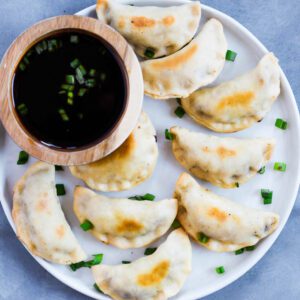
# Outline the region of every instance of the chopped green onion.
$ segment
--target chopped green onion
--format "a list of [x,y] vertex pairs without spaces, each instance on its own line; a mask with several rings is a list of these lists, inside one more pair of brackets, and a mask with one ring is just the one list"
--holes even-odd
[[75,90],[74,89],[74,85],[66,84],[62,84],[61,87],[62,90],[71,91]]
[[20,114],[24,116],[25,115],[28,113],[28,109],[26,105],[27,104],[21,103],[23,104],[19,104],[17,107],[17,111],[18,110]]
[[95,77],[97,73],[98,72],[94,69],[90,69],[89,74],[90,77]]
[[175,219],[172,224],[171,227],[171,229],[175,230],[176,229],[181,227],[181,226],[180,222],[176,219]]
[[102,290],[100,289],[96,283],[95,282],[93,286],[98,292],[103,294]]
[[57,93],[60,95],[66,94],[66,90],[62,90]]
[[259,169],[257,173],[262,174],[266,173],[265,172],[266,167],[264,165],[263,167]]
[[87,91],[87,89],[85,88],[80,88],[77,95],[80,97],[83,97]]
[[239,187],[239,183],[237,182],[236,181],[235,185],[238,189]]
[[285,172],[286,170],[286,164],[282,162],[275,162],[274,166],[274,170],[281,171],[281,172]]
[[80,67],[77,67],[75,71],[76,73],[76,78],[79,84],[83,84],[85,83],[84,76],[84,75],[81,70]]
[[144,252],[144,255],[150,255],[154,253],[157,249],[158,248],[146,248]]
[[209,241],[209,237],[204,234],[205,233],[199,232],[197,237],[200,242],[204,244],[205,244]]
[[24,56],[23,61],[26,65],[29,65],[30,62],[28,58],[26,56],[25,58]]
[[52,52],[59,47],[58,46],[57,40],[53,39],[49,40],[48,41],[48,51],[50,52]]
[[17,160],[17,165],[22,165],[27,163],[29,159],[29,157],[28,153],[24,151],[20,151],[19,153],[18,162]]
[[79,58],[78,60],[77,58],[75,59],[72,61],[71,60],[70,66],[74,69],[76,69],[80,64]]
[[155,50],[154,50],[151,48],[147,48],[144,53],[144,54],[146,57],[151,59],[152,58],[155,56]]
[[215,270],[217,274],[221,274],[225,273],[225,270],[223,266],[218,266],[220,267],[215,268]]
[[81,225],[80,223],[80,227],[85,231],[87,231],[93,229],[94,227],[93,223],[88,220],[85,220]]
[[246,252],[247,251],[251,251],[255,250],[256,246],[254,245],[252,246],[245,247]]
[[90,88],[97,86],[96,85],[96,80],[94,79],[88,79],[85,81],[85,85]]
[[87,72],[83,65],[82,64],[78,66],[78,68],[81,72],[84,77],[87,73]]
[[22,71],[23,71],[27,68],[26,67],[25,63],[21,62],[20,61],[18,68]]
[[74,97],[74,93],[72,92],[68,92],[68,96],[69,98],[73,98]]
[[267,189],[261,189],[261,196],[265,199],[272,199],[273,192],[271,190]]
[[70,42],[76,44],[78,44],[79,40],[79,37],[76,35],[71,35],[70,38]]
[[143,195],[137,195],[129,197],[129,199],[136,200],[144,200],[153,201],[155,199],[155,195],[148,193],[147,193]]
[[58,111],[61,116],[62,120],[65,121],[69,121],[69,118],[64,109],[59,109]]
[[165,138],[168,140],[174,140],[174,135],[167,129],[165,129]]
[[239,249],[235,251],[235,255],[239,255],[243,253],[244,252],[244,248],[240,248],[242,249]]
[[70,265],[70,268],[74,271],[75,271],[80,268],[84,267],[91,268],[93,266],[101,264],[103,258],[103,254],[95,254],[97,255],[92,255],[95,257],[91,260],[87,261],[83,261],[76,263]]
[[275,126],[283,130],[286,130],[287,129],[287,125],[288,123],[286,121],[279,118],[277,118],[275,124]]
[[184,116],[185,112],[185,110],[180,106],[178,106],[174,112],[179,118],[182,118]]
[[39,56],[44,50],[42,43],[40,43],[36,45],[35,48],[36,51]]
[[272,198],[264,198],[263,201],[264,205],[267,205],[272,204]]
[[73,98],[68,98],[67,101],[68,106],[69,105],[73,105],[74,103]]
[[237,54],[237,53],[231,50],[227,50],[226,55],[226,60],[229,61],[233,61],[231,62],[235,61]]
[[130,261],[122,261],[122,264],[130,264],[132,262]]
[[48,49],[48,45],[46,41],[47,40],[44,40],[40,43],[43,48],[43,50],[47,50]]
[[61,196],[66,194],[66,193],[65,189],[64,184],[56,184],[56,188],[57,196]]
[[55,165],[55,171],[64,171],[63,167],[58,165]]
[[103,73],[103,71],[100,75],[100,80],[103,81],[106,79],[106,73]]
[[66,83],[69,84],[74,85],[75,83],[75,79],[74,75],[66,75],[65,78]]

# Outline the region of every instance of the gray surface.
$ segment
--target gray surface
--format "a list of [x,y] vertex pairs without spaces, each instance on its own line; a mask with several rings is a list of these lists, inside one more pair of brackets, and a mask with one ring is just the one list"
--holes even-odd
[[[299,0],[262,0],[258,1],[242,0],[217,0],[207,1],[202,0],[202,2],[218,9],[233,17],[244,25],[264,43],[268,49],[276,53],[280,60],[281,66],[289,79],[297,99],[300,95],[299,84],[300,56],[300,28],[299,23],[300,9]],[[300,204],[298,200],[285,228],[267,255],[253,268],[241,278],[232,284],[218,292],[206,298],[206,300],[229,299],[236,300],[267,299],[287,299],[292,300],[300,299],[300,286],[299,282],[300,266],[300,241],[299,237],[300,223]],[[38,265],[23,248],[16,238],[7,221],[0,207],[0,299],[12,300],[35,299],[44,300],[48,299],[55,300],[68,299],[87,300],[88,298],[72,290],[58,281]],[[44,18],[61,14],[71,14],[94,3],[94,1],[86,0],[0,0],[0,58],[15,37],[27,27],[35,22]]]

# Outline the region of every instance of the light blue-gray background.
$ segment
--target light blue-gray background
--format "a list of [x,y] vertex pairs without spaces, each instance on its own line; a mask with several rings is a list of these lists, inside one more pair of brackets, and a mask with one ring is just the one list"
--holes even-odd
[[[289,79],[297,99],[300,99],[299,83],[300,67],[300,0],[202,0],[203,3],[218,9],[233,17],[255,34],[265,45],[279,57],[281,66]],[[205,300],[229,299],[234,300],[280,300],[286,299],[293,300],[300,299],[300,204],[298,200],[287,224],[278,239],[265,257],[243,277],[219,292],[205,298]],[[0,208],[0,299],[13,300],[22,300],[26,299],[37,300],[60,300],[65,299],[88,300],[89,298],[82,295],[62,284],[40,267],[24,249],[16,237],[5,218],[2,208]],[[96,2],[92,0],[0,0],[0,58],[4,54],[5,50],[17,35],[35,22],[48,17],[63,14],[72,14]]]

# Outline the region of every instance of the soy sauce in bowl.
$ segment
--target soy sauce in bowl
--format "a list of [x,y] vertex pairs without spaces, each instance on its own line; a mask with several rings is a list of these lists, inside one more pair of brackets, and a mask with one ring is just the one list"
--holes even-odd
[[15,109],[21,124],[33,137],[49,147],[69,150],[88,147],[99,142],[107,137],[115,127],[125,111],[127,95],[127,78],[121,61],[107,43],[92,35],[79,31],[63,31],[38,42],[24,55],[16,70],[13,82],[13,98]]

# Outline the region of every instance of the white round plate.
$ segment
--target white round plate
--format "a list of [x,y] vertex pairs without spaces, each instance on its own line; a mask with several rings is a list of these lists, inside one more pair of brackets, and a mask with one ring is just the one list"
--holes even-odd
[[[280,215],[281,219],[279,227],[276,232],[258,244],[257,248],[253,251],[237,256],[233,253],[215,253],[193,243],[193,254],[192,271],[183,288],[174,299],[181,300],[190,300],[202,297],[218,290],[229,284],[241,276],[253,266],[267,251],[275,241],[285,224],[291,212],[298,191],[300,168],[299,154],[300,144],[299,140],[300,132],[300,125],[298,111],[294,97],[289,84],[283,72],[281,78],[281,95],[263,121],[241,132],[230,134],[216,134],[220,136],[251,137],[275,137],[277,141],[276,150],[263,175],[258,175],[239,188],[226,190],[214,187],[208,183],[200,182],[205,186],[217,193],[235,201],[246,205],[276,212]],[[208,134],[212,132],[196,124],[186,115],[180,120],[173,114],[177,104],[175,100],[163,101],[155,101],[145,96],[144,109],[149,115],[157,131],[159,150],[159,160],[154,173],[150,179],[132,190],[118,193],[109,193],[110,196],[128,196],[150,192],[156,195],[156,199],[161,199],[169,197],[173,194],[174,186],[177,178],[183,170],[176,161],[171,153],[170,144],[164,137],[164,129],[177,125]],[[202,17],[200,29],[206,20],[212,17],[219,19],[223,24],[228,43],[228,48],[236,51],[238,55],[235,62],[226,62],[225,68],[215,84],[235,77],[254,67],[267,50],[253,35],[237,22],[223,13],[209,7],[202,5]],[[120,250],[102,243],[93,238],[90,234],[81,230],[72,210],[72,192],[74,184],[84,184],[70,175],[66,167],[64,172],[57,172],[56,183],[64,183],[68,194],[60,199],[67,218],[80,242],[89,255],[97,253],[104,253],[104,264],[119,264],[123,260],[133,260],[143,256],[144,249]],[[19,149],[1,128],[0,143],[0,181],[0,198],[6,215],[11,225],[15,229],[11,218],[12,196],[13,185],[24,172],[29,165],[20,166],[16,165]],[[59,280],[80,292],[96,299],[109,299],[108,297],[97,292],[93,287],[94,282],[90,269],[81,269],[73,273],[69,267],[53,264],[37,257],[34,257],[44,268]],[[146,5],[152,4],[159,5],[170,5],[188,2],[184,0],[170,1],[164,0],[150,1],[143,1],[130,1],[130,3]],[[263,205],[260,195],[260,188],[267,188],[273,190],[273,203],[269,205]],[[288,120],[288,128],[285,132],[275,127],[274,122],[277,117]],[[284,173],[274,171],[272,167],[275,161],[287,162],[287,169]],[[77,14],[95,17],[95,7],[91,6]],[[221,265],[225,267],[226,273],[222,275],[217,275],[214,268]],[[35,160],[31,158],[29,164]],[[158,245],[161,241],[153,244]]]

